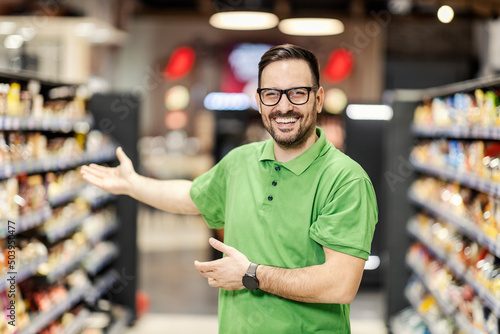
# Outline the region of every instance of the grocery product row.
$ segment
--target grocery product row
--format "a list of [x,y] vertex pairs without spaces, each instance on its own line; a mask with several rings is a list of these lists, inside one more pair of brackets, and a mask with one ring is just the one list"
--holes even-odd
[[91,217],[91,210],[96,208],[114,199],[116,197],[84,182],[77,168],[72,170],[31,175],[23,174],[0,181],[0,237],[5,237],[9,232],[9,221],[16,226],[10,226],[10,231],[15,234],[37,227],[39,232],[46,236],[49,241],[53,242],[63,237],[80,226]]
[[471,136],[481,133],[471,132],[468,130],[475,126],[483,127],[487,128],[500,126],[500,115],[499,111],[500,105],[499,92],[496,88],[486,89],[481,88],[470,92],[461,92],[450,95],[451,96],[429,98],[425,99],[422,104],[417,107],[414,114],[414,130],[419,134],[426,135],[441,133],[442,128],[446,128],[444,134],[460,133]]
[[[105,301],[94,304],[86,297],[93,292],[92,283],[83,271],[76,270],[54,285],[46,286],[33,280],[27,280],[20,284],[16,284],[0,292],[0,305],[5,311],[5,316],[0,319],[0,334],[7,334],[14,333],[18,334],[37,333],[45,334],[60,333],[122,333],[127,325],[130,315],[122,308]],[[106,293],[100,290],[100,294]]]
[[499,322],[498,315],[491,310],[475,292],[475,288],[470,284],[454,274],[454,270],[449,267],[447,263],[438,259],[423,244],[415,243],[410,249],[407,256],[407,264],[414,273],[405,290],[405,294],[411,303],[420,314],[431,333],[486,333],[491,334],[499,332]]
[[99,131],[93,130],[86,134],[76,134],[72,136],[51,136],[37,132],[35,133],[26,133],[18,131],[12,132],[0,132],[0,179],[14,175],[24,173],[30,174],[72,168],[84,164],[92,162],[103,162],[113,159],[116,146],[109,137],[105,136]]
[[454,173],[468,174],[469,176],[494,182],[500,181],[500,143],[495,141],[481,141],[477,140],[473,141],[457,140],[436,139],[422,141],[412,149],[410,157],[417,165],[426,165],[430,168],[439,169],[447,169]]
[[500,256],[500,240],[498,239],[500,219],[500,199],[492,195],[480,192],[453,182],[449,182],[431,177],[425,176],[415,180],[409,191],[409,197],[411,201],[419,207],[431,213],[435,216],[443,219],[449,222],[458,228],[462,233],[479,242],[496,254]]
[[0,116],[26,116],[34,118],[54,117],[63,118],[80,118],[86,115],[86,100],[89,96],[88,91],[85,86],[65,85],[46,87],[40,81],[32,79],[28,80],[21,80],[15,79],[8,82],[0,83]]

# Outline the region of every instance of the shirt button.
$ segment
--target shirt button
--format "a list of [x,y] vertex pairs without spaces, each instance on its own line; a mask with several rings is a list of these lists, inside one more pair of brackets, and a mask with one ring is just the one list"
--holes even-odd
[[272,183],[273,186],[276,186],[277,184],[276,180],[275,182],[274,180]]
[[271,201],[273,200],[273,197],[272,196],[268,196],[268,200]]
[[280,166],[275,166],[275,170],[278,171],[280,171]]

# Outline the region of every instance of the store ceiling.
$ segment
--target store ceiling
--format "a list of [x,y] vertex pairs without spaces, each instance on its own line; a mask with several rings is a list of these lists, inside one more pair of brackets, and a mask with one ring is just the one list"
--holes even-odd
[[[372,10],[397,9],[407,9],[406,15],[418,16],[435,15],[437,8],[445,3],[453,7],[457,16],[485,18],[498,18],[500,14],[500,0],[364,0],[108,0],[107,7],[111,6],[121,11],[126,7],[128,13],[135,15],[195,15],[208,16],[218,11],[234,9],[257,9],[261,8],[272,11],[282,18],[292,16],[304,16],[317,14],[328,15],[368,15]],[[77,1],[69,0],[0,0],[0,15],[37,15],[68,16],[85,16],[86,7],[93,7],[89,12],[97,12],[102,5],[100,1],[94,0],[86,1],[84,6],[81,1],[76,5]]]

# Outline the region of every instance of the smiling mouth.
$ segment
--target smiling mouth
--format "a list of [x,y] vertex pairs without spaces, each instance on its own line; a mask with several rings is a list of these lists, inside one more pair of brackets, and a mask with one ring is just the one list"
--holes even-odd
[[291,125],[297,122],[298,120],[298,118],[289,117],[287,118],[275,118],[274,121],[280,125],[285,125],[289,124]]

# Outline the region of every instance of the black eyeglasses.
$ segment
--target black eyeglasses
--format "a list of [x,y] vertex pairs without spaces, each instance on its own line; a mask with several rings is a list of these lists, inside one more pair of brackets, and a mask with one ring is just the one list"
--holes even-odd
[[295,105],[302,105],[308,102],[311,90],[314,90],[318,87],[294,87],[288,89],[282,90],[278,89],[266,88],[258,88],[257,91],[260,97],[261,102],[267,106],[272,106],[277,105],[280,101],[283,94],[285,94],[290,102]]

